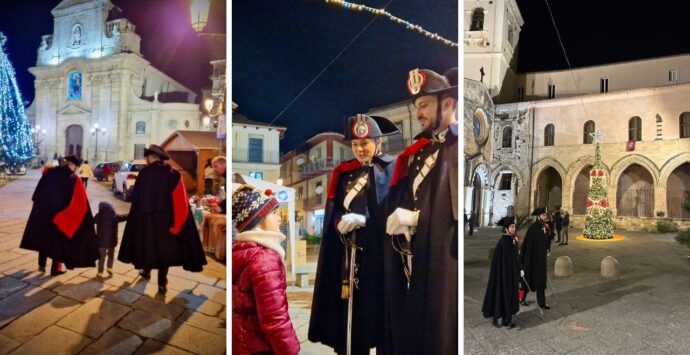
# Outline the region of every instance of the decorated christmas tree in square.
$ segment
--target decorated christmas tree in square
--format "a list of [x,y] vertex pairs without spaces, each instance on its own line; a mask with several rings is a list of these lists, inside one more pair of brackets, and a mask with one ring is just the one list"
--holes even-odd
[[586,239],[609,239],[613,238],[614,227],[611,218],[611,212],[608,200],[606,186],[606,173],[602,166],[601,161],[600,144],[603,139],[604,134],[597,130],[595,133],[591,134],[594,138],[595,150],[594,167],[590,170],[590,178],[589,191],[586,203],[587,211],[583,233]]

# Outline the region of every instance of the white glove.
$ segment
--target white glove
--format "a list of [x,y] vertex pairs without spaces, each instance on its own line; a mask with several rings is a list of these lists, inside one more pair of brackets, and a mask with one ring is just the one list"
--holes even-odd
[[350,213],[342,216],[340,221],[337,226],[337,228],[341,234],[346,234],[350,232],[355,229],[365,226],[366,222],[366,216],[354,213]]
[[523,277],[524,277],[524,270],[520,270],[520,276]]
[[387,219],[386,229],[386,233],[390,235],[395,235],[404,234],[409,241],[414,233],[418,222],[419,215],[419,211],[412,211],[398,207]]

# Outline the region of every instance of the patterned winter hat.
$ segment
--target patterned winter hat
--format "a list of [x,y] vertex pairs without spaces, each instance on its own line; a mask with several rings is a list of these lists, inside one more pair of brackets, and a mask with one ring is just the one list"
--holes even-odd
[[233,193],[232,208],[232,218],[233,224],[240,233],[254,228],[261,223],[263,219],[276,209],[278,208],[278,200],[272,196],[271,190],[267,190],[263,193],[249,185],[243,185]]

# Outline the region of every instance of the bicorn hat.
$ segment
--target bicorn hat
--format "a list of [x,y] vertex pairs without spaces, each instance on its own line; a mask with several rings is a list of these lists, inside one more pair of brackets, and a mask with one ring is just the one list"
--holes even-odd
[[144,156],[147,156],[151,154],[155,154],[161,158],[161,160],[166,160],[171,159],[169,155],[164,149],[157,145],[153,144],[152,144],[148,146],[150,147],[144,149]]
[[534,210],[531,215],[536,216],[538,216],[542,214],[547,213],[547,208],[545,207],[539,207]]
[[360,139],[375,138],[399,133],[399,130],[397,126],[386,118],[379,116],[371,116],[364,114],[358,114],[347,119],[347,124],[344,135],[346,140]]
[[77,166],[81,166],[82,164],[82,159],[79,158],[73,155],[69,155],[65,157],[64,156],[64,160],[68,162],[71,162]]
[[431,70],[425,69],[413,69],[408,74],[407,85],[407,89],[412,99],[413,104],[419,97],[429,95],[439,95],[447,93],[457,100],[458,96],[457,79],[458,75],[457,68],[452,68],[443,75],[441,75]]
[[504,227],[502,228],[507,228],[511,225],[514,225],[515,223],[515,217],[513,216],[508,216],[501,218],[497,223],[497,225]]

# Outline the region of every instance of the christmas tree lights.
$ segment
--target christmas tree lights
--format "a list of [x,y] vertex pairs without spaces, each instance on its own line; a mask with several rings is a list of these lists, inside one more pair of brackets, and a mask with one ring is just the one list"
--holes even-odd
[[377,9],[363,5],[353,3],[340,0],[325,0],[325,3],[334,4],[348,10],[357,11],[365,11],[378,16],[386,16],[394,23],[403,25],[410,30],[416,31],[432,39],[440,41],[443,43],[452,47],[458,47],[458,44],[442,37],[435,33],[430,32],[424,29],[420,26],[401,19],[382,9]]
[[588,197],[586,202],[587,212],[583,234],[587,239],[609,239],[613,238],[614,228],[611,219],[611,212],[608,201],[606,186],[606,172],[601,166],[600,142],[603,140],[604,134],[597,130],[594,134],[590,134],[594,137],[595,149],[594,167],[590,171],[590,184]]
[[30,124],[26,116],[23,105],[23,101],[16,82],[16,74],[13,67],[4,51],[4,45],[6,38],[0,31],[0,146],[1,150],[0,155],[6,164],[10,166],[18,165],[27,161],[34,156],[33,145],[30,129]]

